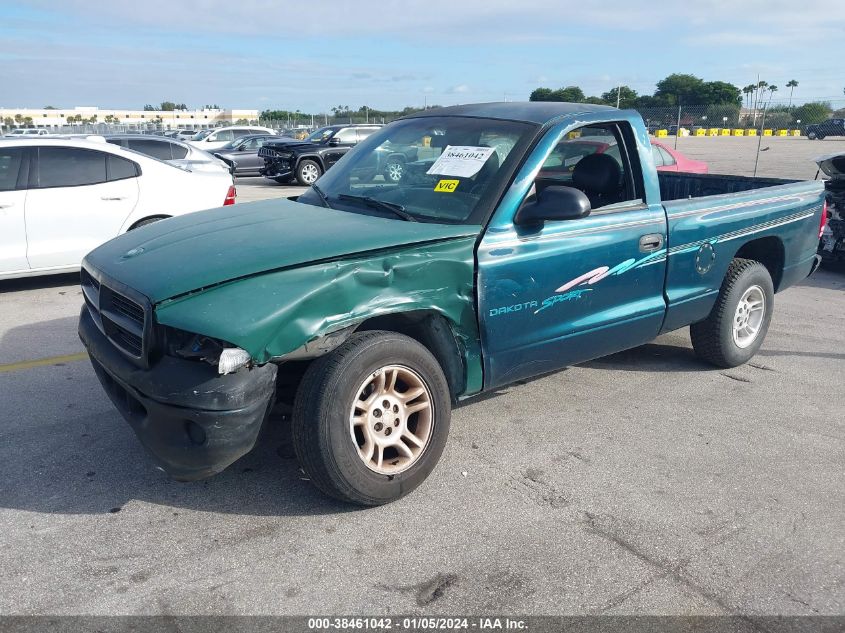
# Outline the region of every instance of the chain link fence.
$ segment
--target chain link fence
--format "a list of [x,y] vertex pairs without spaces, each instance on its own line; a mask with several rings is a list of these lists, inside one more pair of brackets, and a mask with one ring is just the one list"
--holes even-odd
[[[684,157],[705,163],[710,173],[789,178],[813,178],[816,174],[815,158],[823,154],[845,151],[845,100],[796,104],[768,101],[756,104],[732,105],[690,105],[637,108],[654,140]],[[299,138],[322,126],[338,124],[386,124],[407,113],[383,113],[371,111],[308,115],[294,113],[283,119],[262,119],[248,121]],[[156,133],[166,129],[164,125],[155,123],[128,124],[97,122],[87,122],[50,128],[51,133],[70,134]],[[0,132],[4,133],[23,125],[10,121],[0,121]],[[199,130],[202,126],[183,126]]]

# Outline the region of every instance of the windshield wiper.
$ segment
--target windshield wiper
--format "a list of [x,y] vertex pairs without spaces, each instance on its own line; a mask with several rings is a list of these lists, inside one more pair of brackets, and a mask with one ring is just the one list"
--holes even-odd
[[369,196],[361,196],[349,194],[340,194],[336,197],[340,200],[355,201],[363,202],[369,206],[390,211],[395,215],[400,218],[407,221],[414,222],[419,221],[413,216],[405,211],[405,207],[399,204],[380,200]]
[[332,208],[329,202],[328,198],[324,192],[314,183],[310,187],[317,193],[325,207]]

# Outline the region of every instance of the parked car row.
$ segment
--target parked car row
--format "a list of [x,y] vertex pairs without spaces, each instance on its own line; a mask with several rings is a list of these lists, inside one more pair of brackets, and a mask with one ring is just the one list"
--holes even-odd
[[189,155],[166,162],[126,148],[121,140],[58,138],[47,137],[23,141],[0,138],[0,279],[78,270],[83,256],[92,249],[115,236],[162,219],[235,203],[236,193],[232,176],[226,168],[192,169],[171,163],[182,160],[190,161]]

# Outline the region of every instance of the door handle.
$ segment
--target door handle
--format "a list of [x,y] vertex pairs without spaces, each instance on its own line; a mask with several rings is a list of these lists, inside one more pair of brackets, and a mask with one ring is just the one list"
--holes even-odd
[[106,201],[118,201],[123,200],[126,198],[121,196],[112,197],[105,196],[101,197],[101,200]]
[[640,252],[647,253],[655,252],[663,247],[664,240],[663,239],[663,235],[658,233],[648,234],[640,237],[639,242],[639,248]]

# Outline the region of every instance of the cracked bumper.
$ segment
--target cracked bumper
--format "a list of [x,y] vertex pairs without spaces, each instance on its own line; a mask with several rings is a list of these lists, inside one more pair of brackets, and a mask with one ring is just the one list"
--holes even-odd
[[150,452],[161,469],[174,479],[188,481],[206,478],[221,471],[253,448],[262,425],[273,403],[275,391],[276,365],[269,364],[223,376],[218,375],[216,368],[207,363],[164,357],[149,369],[141,369],[124,357],[106,338],[95,325],[87,308],[83,307],[79,324],[79,335],[89,354],[95,373],[111,401],[130,425],[143,445]]

